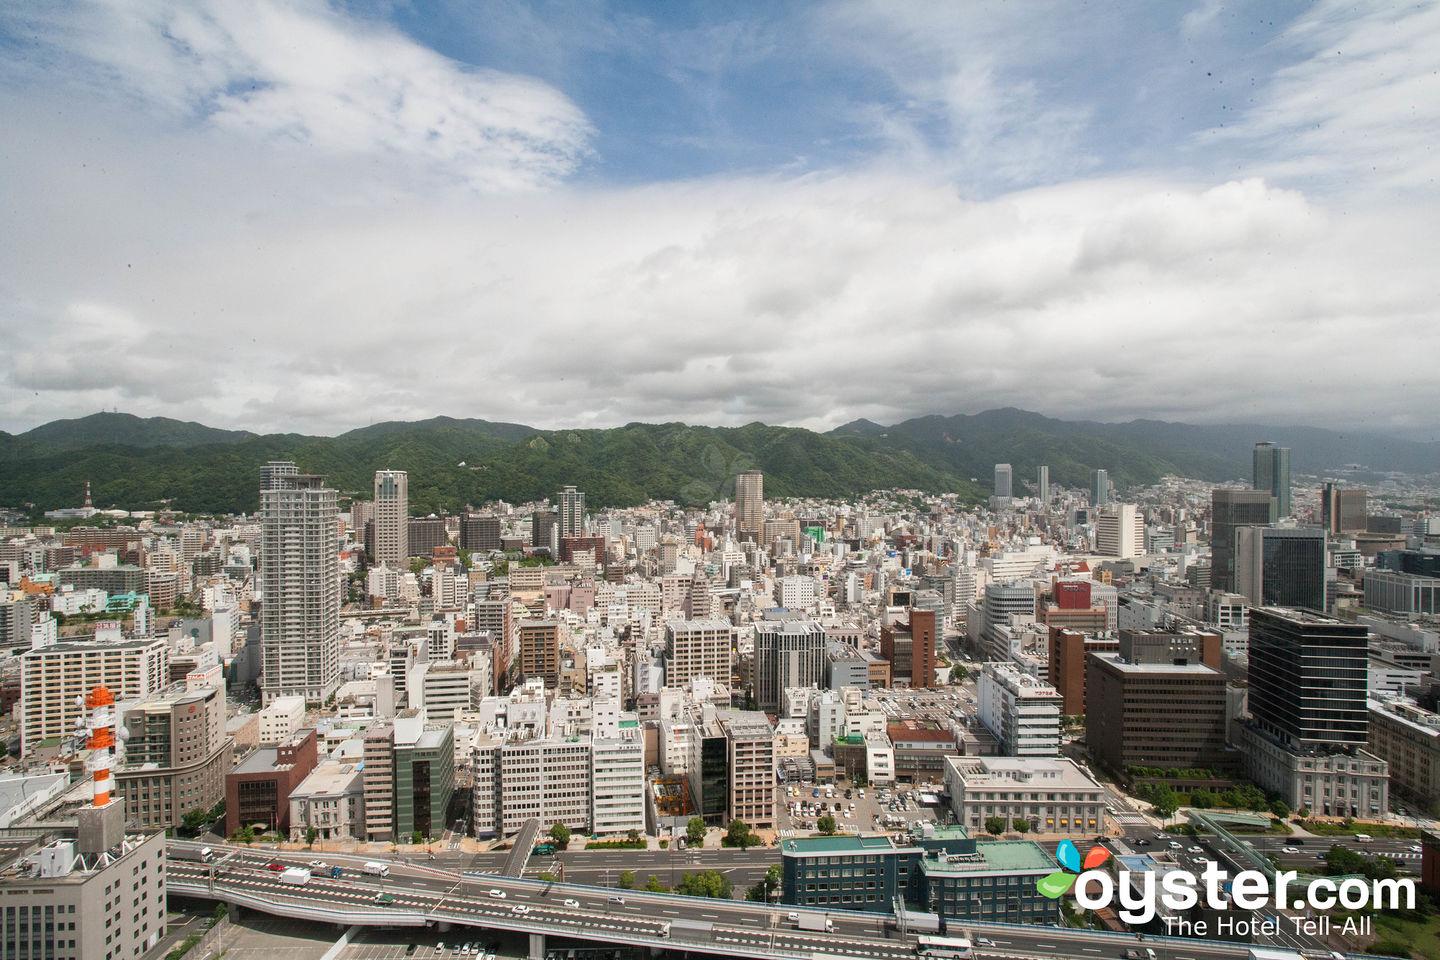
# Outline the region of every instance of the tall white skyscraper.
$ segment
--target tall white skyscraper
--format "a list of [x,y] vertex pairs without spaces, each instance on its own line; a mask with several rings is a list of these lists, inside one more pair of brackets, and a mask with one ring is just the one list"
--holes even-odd
[[737,538],[741,540],[759,541],[763,525],[763,474],[758,471],[746,471],[738,474],[736,478],[735,501],[735,521]]
[[585,496],[584,492],[578,491],[575,486],[567,486],[557,495],[557,525],[559,538],[584,536]]
[[303,696],[307,701],[322,702],[339,687],[339,635],[340,583],[337,491],[324,486],[321,476],[282,473],[273,488],[261,491],[261,531],[259,569],[261,600],[262,701],[265,705],[282,696]]
[[297,475],[298,470],[295,464],[289,461],[271,461],[260,468],[261,479],[260,486],[261,491],[277,489],[281,477]]
[[1050,499],[1049,482],[1049,472],[1048,465],[1040,465],[1038,468],[1037,487],[1038,487],[1037,493],[1041,505],[1048,505]]
[[408,528],[408,477],[405,471],[381,470],[376,472],[374,480],[374,562],[386,564],[395,569],[402,569],[407,565],[409,557]]

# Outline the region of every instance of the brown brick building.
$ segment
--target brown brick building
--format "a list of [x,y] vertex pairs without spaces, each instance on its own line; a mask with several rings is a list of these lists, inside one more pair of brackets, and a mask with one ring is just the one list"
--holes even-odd
[[314,769],[318,761],[318,738],[314,728],[304,728],[296,731],[290,739],[275,746],[261,746],[225,778],[226,816],[227,835],[232,835],[245,826],[261,824],[288,837],[291,793]]

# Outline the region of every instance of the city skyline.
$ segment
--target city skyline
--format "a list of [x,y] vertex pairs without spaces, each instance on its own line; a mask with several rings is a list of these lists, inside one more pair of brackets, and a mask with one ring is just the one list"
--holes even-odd
[[[236,427],[334,433],[372,420],[451,415],[576,428],[673,419],[724,426],[758,421],[826,429],[859,417],[884,422],[1012,405],[1066,418],[1301,423],[1405,432],[1431,429],[1440,371],[1410,364],[1395,389],[1377,392],[1363,375],[1390,362],[1400,344],[1417,356],[1435,353],[1433,235],[1440,10],[1317,5],[1068,8],[933,7],[857,2],[792,5],[430,8],[292,2],[179,5],[138,1],[130,5],[14,6],[0,13],[0,110],[16,148],[0,159],[0,195],[16,228],[0,254],[0,331],[12,347],[0,371],[0,429],[115,408]],[[1174,364],[1136,364],[1129,355],[1148,349],[1185,359],[1178,386]],[[1063,376],[1039,361],[1038,344],[1063,347]]]

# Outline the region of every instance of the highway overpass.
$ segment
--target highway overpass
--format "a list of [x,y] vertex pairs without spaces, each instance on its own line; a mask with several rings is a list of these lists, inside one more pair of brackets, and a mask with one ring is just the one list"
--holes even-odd
[[[531,957],[543,957],[547,936],[695,954],[775,960],[860,960],[916,960],[915,940],[898,934],[889,915],[832,910],[833,933],[802,932],[789,917],[803,908],[647,893],[638,891],[444,871],[408,863],[389,862],[389,876],[365,875],[363,857],[325,855],[326,862],[343,870],[338,879],[316,873],[304,886],[287,885],[270,865],[306,866],[314,855],[211,844],[219,859],[206,864],[174,855],[199,844],[170,841],[166,880],[169,894],[221,901],[276,915],[340,925],[474,927],[529,935]],[[1249,944],[1126,935],[1059,927],[957,921],[950,924],[951,936],[970,936],[980,957],[1118,960],[1137,947],[1153,948],[1160,960],[1247,960]]]

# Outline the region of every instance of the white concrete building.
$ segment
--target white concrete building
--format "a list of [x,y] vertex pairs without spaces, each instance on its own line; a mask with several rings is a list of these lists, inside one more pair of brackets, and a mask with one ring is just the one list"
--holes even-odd
[[1104,830],[1105,793],[1102,786],[1067,758],[946,757],[944,780],[956,820],[975,836],[984,831],[987,818],[1000,817],[1009,825],[1022,818],[1029,822],[1032,831],[1043,834],[1098,835]]
[[1129,559],[1142,553],[1144,549],[1144,519],[1135,504],[1113,503],[1102,507],[1095,519],[1096,529],[1096,553],[1102,556]]
[[985,663],[977,683],[978,714],[982,723],[999,741],[1001,752],[1006,755],[1051,757],[1059,755],[1060,733],[1063,698],[1054,687],[1023,672],[1012,663],[992,663]]
[[305,715],[305,698],[298,696],[277,698],[257,714],[258,734],[258,742],[262,744],[280,743],[289,739],[303,724]]
[[290,794],[290,838],[292,842],[305,842],[309,828],[317,830],[321,840],[339,840],[365,837],[363,774],[359,763],[323,760]]
[[27,651],[21,658],[21,688],[20,719],[22,756],[30,752],[44,740],[73,736],[76,719],[86,714],[82,701],[94,686],[105,685],[120,702],[148,697],[168,685],[169,660],[167,639],[160,638],[104,642],[92,640],[57,641]]

